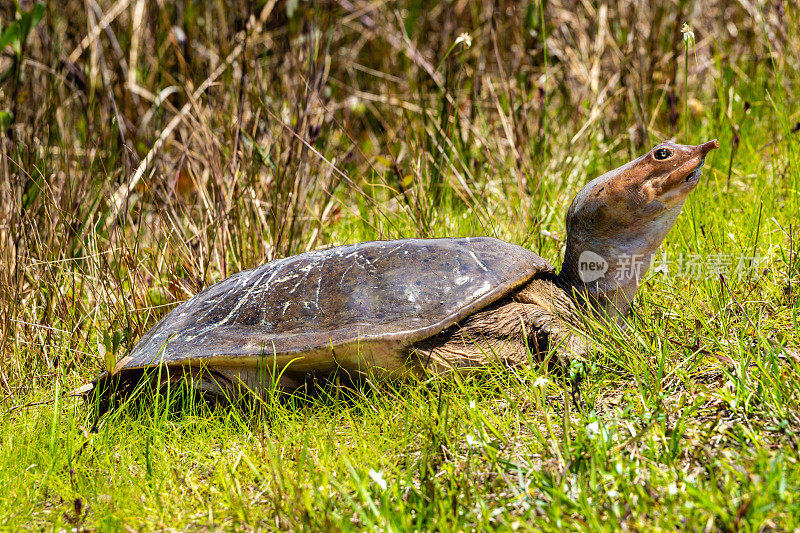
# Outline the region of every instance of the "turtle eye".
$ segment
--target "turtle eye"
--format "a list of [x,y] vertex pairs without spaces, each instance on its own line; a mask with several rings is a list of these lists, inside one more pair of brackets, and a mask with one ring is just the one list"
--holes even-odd
[[672,151],[666,148],[659,148],[654,152],[654,156],[656,160],[665,160],[669,158],[673,155]]

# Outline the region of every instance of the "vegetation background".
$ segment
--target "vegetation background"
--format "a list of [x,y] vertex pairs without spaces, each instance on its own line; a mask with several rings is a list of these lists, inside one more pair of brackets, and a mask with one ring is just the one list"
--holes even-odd
[[[800,267],[798,227],[800,208],[800,11],[795,1],[722,0],[342,1],[258,1],[64,0],[42,4],[17,0],[0,5],[0,487],[0,529],[375,529],[716,530],[795,530],[800,524],[798,437],[800,425]],[[698,271],[649,272],[626,330],[596,332],[604,352],[592,363],[584,390],[589,412],[571,412],[562,379],[539,368],[489,371],[469,379],[387,384],[356,390],[325,386],[318,398],[267,401],[255,413],[194,403],[181,409],[162,397],[150,409],[120,409],[93,428],[93,410],[67,393],[112,365],[166,312],[204,287],[242,269],[310,249],[371,239],[491,235],[528,247],[559,265],[566,208],[583,183],[670,138],[694,144],[717,137],[721,143],[663,248],[668,258],[702,257]],[[730,262],[758,256],[758,268],[742,273]]]

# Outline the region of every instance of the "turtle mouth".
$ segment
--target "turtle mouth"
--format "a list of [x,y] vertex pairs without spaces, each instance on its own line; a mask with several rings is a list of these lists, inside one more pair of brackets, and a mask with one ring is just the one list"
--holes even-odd
[[697,182],[702,175],[702,168],[705,162],[705,158],[703,158],[695,169],[687,175],[684,179],[684,183],[688,183]]

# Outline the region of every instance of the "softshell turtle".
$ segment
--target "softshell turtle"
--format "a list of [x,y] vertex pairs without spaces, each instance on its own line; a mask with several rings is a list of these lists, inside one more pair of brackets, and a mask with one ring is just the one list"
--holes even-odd
[[139,341],[131,353],[117,364],[116,377],[139,376],[147,369],[161,367],[160,375],[187,378],[201,390],[223,395],[242,385],[258,393],[277,379],[282,389],[298,388],[310,376],[323,377],[335,372],[397,375],[426,368],[436,372],[474,368],[494,360],[506,365],[522,365],[554,348],[563,360],[586,355],[589,343],[574,331],[588,306],[590,313],[614,319],[625,315],[655,252],[674,223],[689,192],[697,185],[707,153],[720,145],[714,140],[695,146],[662,142],[643,156],[591,181],[577,194],[567,214],[567,244],[562,268],[558,275],[548,262],[522,247],[488,237],[452,239],[413,239],[367,242],[300,254],[243,271],[207,288],[171,311]]

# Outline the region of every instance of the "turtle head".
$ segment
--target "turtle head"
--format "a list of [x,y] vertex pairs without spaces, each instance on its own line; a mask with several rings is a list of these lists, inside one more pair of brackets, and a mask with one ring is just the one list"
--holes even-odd
[[591,181],[577,194],[567,214],[567,246],[563,265],[559,278],[562,283],[586,293],[612,316],[627,313],[640,281],[648,268],[655,252],[673,225],[689,193],[698,185],[706,155],[720,145],[716,139],[700,145],[681,145],[670,142],[660,143],[646,154]]

